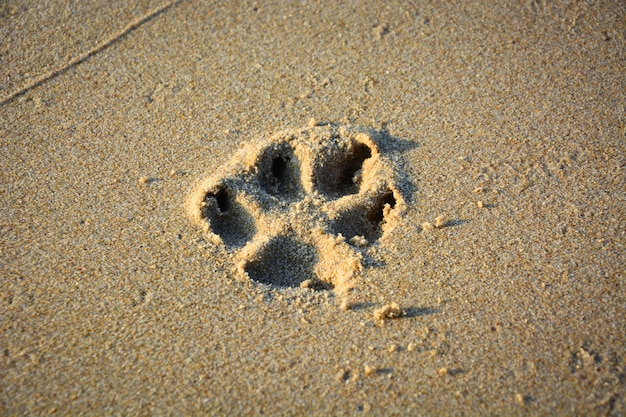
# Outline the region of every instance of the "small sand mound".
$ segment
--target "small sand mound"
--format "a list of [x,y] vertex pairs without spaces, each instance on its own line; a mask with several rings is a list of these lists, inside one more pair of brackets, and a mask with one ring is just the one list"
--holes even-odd
[[394,319],[402,317],[406,313],[399,307],[397,303],[393,302],[378,309],[373,312],[374,319],[380,322],[383,322],[388,319]]

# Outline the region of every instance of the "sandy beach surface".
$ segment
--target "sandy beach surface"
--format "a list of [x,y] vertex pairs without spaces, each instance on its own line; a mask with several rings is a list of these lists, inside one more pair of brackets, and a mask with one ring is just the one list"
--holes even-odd
[[571,415],[620,416],[626,412],[626,4],[616,1],[427,2],[201,1],[85,2],[11,0],[0,3],[0,415]]

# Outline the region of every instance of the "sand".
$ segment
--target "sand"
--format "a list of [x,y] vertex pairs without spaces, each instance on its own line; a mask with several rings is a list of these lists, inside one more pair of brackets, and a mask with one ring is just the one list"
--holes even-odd
[[615,2],[428,3],[376,2],[329,3],[247,2],[219,5],[191,1],[106,4],[102,2],[32,2],[16,0],[0,4],[0,146],[2,195],[0,210],[0,415],[262,415],[626,415],[626,116],[625,69],[626,5]]

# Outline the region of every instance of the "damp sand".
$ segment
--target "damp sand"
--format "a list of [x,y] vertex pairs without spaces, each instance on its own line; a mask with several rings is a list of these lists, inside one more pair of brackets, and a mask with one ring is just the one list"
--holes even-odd
[[626,412],[624,378],[626,355],[625,321],[626,119],[624,112],[624,7],[609,3],[499,5],[474,3],[461,5],[247,3],[220,7],[191,1],[110,5],[12,2],[0,6],[1,27],[11,32],[1,49],[0,120],[2,193],[0,247],[0,415],[146,414],[481,415],[622,415]]

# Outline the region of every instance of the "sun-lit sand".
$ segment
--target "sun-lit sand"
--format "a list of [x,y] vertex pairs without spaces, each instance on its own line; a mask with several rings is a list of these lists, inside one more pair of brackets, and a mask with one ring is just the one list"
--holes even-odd
[[454,4],[391,2],[249,2],[217,4],[196,1],[46,2],[14,0],[0,4],[0,147],[2,195],[0,213],[0,415],[624,415],[626,411],[626,152],[625,4],[615,2],[461,2]]

